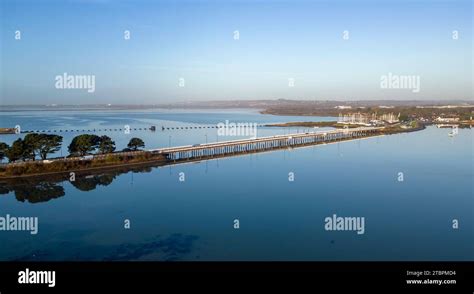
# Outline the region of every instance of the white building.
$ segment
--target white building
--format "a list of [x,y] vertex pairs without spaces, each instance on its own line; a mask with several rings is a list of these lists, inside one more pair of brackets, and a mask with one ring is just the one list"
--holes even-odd
[[453,122],[458,122],[459,120],[459,118],[443,118],[439,117],[435,119],[435,121],[440,122],[448,123]]
[[394,123],[399,122],[399,118],[392,113],[383,114],[379,116],[376,115],[376,113],[366,114],[358,112],[358,113],[343,114],[339,114],[338,123],[347,124],[364,124],[368,125],[371,124],[390,123],[390,124]]

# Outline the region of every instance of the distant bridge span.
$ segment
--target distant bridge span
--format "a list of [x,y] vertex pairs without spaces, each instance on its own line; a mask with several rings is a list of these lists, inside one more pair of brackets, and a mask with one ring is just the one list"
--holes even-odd
[[384,127],[363,127],[350,129],[334,130],[323,132],[312,132],[283,135],[227,141],[166,148],[162,148],[149,150],[150,152],[164,155],[169,160],[173,161],[188,160],[221,156],[251,153],[277,149],[327,143],[332,142],[361,138],[371,136],[376,134]]

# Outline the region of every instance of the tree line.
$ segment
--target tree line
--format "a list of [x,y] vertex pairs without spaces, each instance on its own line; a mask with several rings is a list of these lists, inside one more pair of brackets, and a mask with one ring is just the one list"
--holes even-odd
[[[58,135],[50,134],[45,134],[29,133],[24,138],[20,138],[14,141],[11,146],[3,142],[0,142],[0,162],[6,157],[10,163],[20,160],[27,161],[34,161],[38,157],[43,160],[47,159],[48,154],[52,154],[60,150],[63,142],[63,137]],[[109,137],[105,135],[101,136],[86,134],[75,136],[68,147],[69,157],[83,156],[95,153],[102,154],[113,153],[116,149],[115,142]],[[127,146],[123,151],[136,151],[146,146],[141,138],[131,138]]]

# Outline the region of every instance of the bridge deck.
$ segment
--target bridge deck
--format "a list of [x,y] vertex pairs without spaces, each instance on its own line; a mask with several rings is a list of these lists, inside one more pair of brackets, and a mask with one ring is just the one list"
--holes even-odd
[[334,130],[323,132],[316,132],[302,133],[255,138],[226,141],[192,145],[164,148],[149,150],[151,152],[163,154],[170,160],[179,160],[197,158],[228,154],[242,153],[296,146],[301,145],[329,142],[336,140],[342,140],[367,136],[376,132],[384,128],[380,127],[366,127],[362,128],[358,128],[338,130]]

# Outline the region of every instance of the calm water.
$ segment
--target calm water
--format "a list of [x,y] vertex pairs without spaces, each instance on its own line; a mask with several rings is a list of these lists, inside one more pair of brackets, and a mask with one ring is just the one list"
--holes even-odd
[[[39,220],[39,233],[0,231],[0,260],[474,260],[474,231],[473,130],[461,128],[456,138],[447,137],[449,130],[430,127],[424,131],[327,145],[249,155],[169,167],[151,168],[94,175],[76,179],[74,183],[52,178],[47,182],[30,181],[0,188],[0,216],[37,216]],[[140,131],[127,135],[120,132],[106,133],[115,140],[119,149],[124,147],[132,136],[143,138],[148,148],[200,143],[235,138],[217,137],[216,130],[161,131],[161,126],[184,126],[214,124],[225,121],[258,123],[315,120],[327,120],[331,118],[285,117],[263,115],[253,112],[237,111],[179,111],[96,112],[52,111],[0,112],[0,126],[21,125],[22,129],[120,128],[127,124],[134,128],[157,126],[157,132]],[[365,217],[365,234],[359,235],[352,231],[325,231],[324,218],[334,215]],[[258,130],[259,136],[299,132],[304,129],[262,128]],[[76,134],[65,134],[62,155],[66,154],[66,147]],[[11,143],[18,135],[1,136],[0,141]],[[459,230],[452,229],[452,219],[459,220]],[[240,219],[240,230],[233,229],[234,219]],[[130,219],[131,229],[124,229],[124,219]],[[184,183],[177,180],[181,171],[186,175]],[[290,171],[296,176],[294,182],[287,181]],[[404,173],[404,182],[397,181],[399,171]]]

